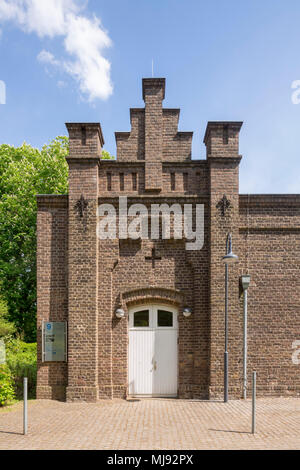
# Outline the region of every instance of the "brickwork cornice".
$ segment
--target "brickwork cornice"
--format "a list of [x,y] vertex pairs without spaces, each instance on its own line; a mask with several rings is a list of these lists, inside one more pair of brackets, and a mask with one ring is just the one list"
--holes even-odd
[[83,128],[89,129],[92,130],[92,129],[96,131],[98,135],[101,147],[105,144],[101,126],[99,123],[90,123],[84,122],[86,123],[67,123],[65,124],[68,130],[68,132],[72,134],[77,132],[79,129],[79,131]]
[[221,129],[225,126],[231,127],[237,129],[235,130],[240,131],[241,127],[242,127],[243,123],[242,121],[208,121],[207,126],[203,141],[206,144],[208,140],[209,136],[209,135],[212,130]]
[[68,164],[78,164],[82,163],[85,164],[89,163],[93,164],[95,163],[99,164],[101,160],[100,160],[99,156],[94,156],[84,157],[84,158],[80,155],[72,155],[74,156],[69,157],[71,156],[66,157],[66,160]]
[[102,159],[104,160],[100,160],[101,164],[102,167],[102,165],[106,166],[110,166],[119,167],[117,166],[124,167],[128,167],[132,168],[137,167],[142,167],[143,169],[145,162],[143,161],[126,161],[112,160]]
[[189,168],[196,167],[203,167],[207,168],[208,167],[207,162],[207,160],[201,159],[191,159],[193,160],[179,161],[164,161],[163,163],[163,167]]
[[240,194],[239,197],[240,208],[253,207],[259,207],[266,206],[279,207],[285,206],[300,207],[300,194],[253,194],[246,195],[248,194]]
[[[172,161],[164,160],[162,163],[164,167],[173,167],[190,168],[194,166],[208,167],[208,161],[204,159],[192,159],[194,160],[182,161]],[[109,166],[111,165],[116,167],[120,166],[121,167],[128,167],[132,168],[137,167],[144,167],[145,163],[145,160],[127,161],[113,160],[101,159],[101,165]],[[224,158],[222,158],[222,162],[227,160]],[[231,163],[232,162],[233,158],[230,158]]]
[[48,194],[44,195],[36,195],[38,208],[47,207],[51,208],[52,207],[61,207],[65,208],[68,207],[68,195],[61,195]]
[[130,136],[130,131],[116,131],[115,134],[116,142],[118,142],[118,140],[123,139],[128,139]]
[[[182,200],[182,203],[189,203],[187,202],[196,203],[194,202],[203,203],[209,201],[209,194],[205,194],[200,196],[198,195],[188,195],[181,193],[174,195],[147,195],[147,194],[127,196],[128,201],[134,202],[136,201],[138,202],[142,200],[145,202],[157,201],[162,202],[167,202],[171,204],[176,202],[178,204],[178,200]],[[99,197],[99,202],[108,201],[118,203],[119,199],[120,193],[115,194],[110,196],[103,196]]]
[[146,96],[145,96],[148,91],[149,90],[158,89],[158,90],[162,89],[162,99],[166,98],[165,97],[165,78],[143,78],[142,80],[143,94],[143,99],[144,101]]
[[242,159],[242,157],[241,155],[237,156],[230,156],[222,157],[211,155],[207,160],[207,162],[209,166],[213,166],[215,164],[230,164],[234,163],[239,164]]
[[300,233],[300,227],[296,227],[284,226],[280,225],[280,226],[273,225],[271,226],[260,226],[262,227],[256,226],[244,226],[239,228],[240,233],[241,232],[254,233],[259,233],[259,232],[263,233],[272,232],[279,232],[296,233]]

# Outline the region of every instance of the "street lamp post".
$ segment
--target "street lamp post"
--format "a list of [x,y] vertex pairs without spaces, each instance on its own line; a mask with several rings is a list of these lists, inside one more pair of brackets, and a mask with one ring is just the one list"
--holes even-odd
[[238,261],[238,256],[232,252],[232,237],[230,233],[227,235],[226,246],[226,254],[223,258],[223,262],[225,263],[225,340],[224,363],[224,403],[228,402],[228,264],[232,264]]
[[247,395],[247,291],[250,284],[250,276],[248,275],[242,275],[241,278],[241,283],[243,290],[243,399],[246,399]]

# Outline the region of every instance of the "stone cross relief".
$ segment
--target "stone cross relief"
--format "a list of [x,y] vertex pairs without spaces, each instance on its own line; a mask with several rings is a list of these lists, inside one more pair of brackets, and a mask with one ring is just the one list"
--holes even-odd
[[231,207],[231,203],[230,202],[227,198],[225,194],[224,194],[222,199],[220,200],[216,206],[216,207],[220,209],[221,215],[224,217],[226,215],[226,211]]
[[86,210],[88,206],[88,202],[84,197],[82,194],[80,198],[76,203],[74,208],[78,211],[79,217],[83,219],[83,223],[84,231],[85,232],[87,228],[87,215]]
[[147,256],[146,255],[145,260],[149,260],[152,261],[152,268],[155,268],[155,262],[156,260],[160,260],[162,259],[160,255],[159,257],[156,252],[155,248],[152,248],[152,252],[151,256]]
[[80,217],[82,218],[86,209],[88,206],[88,201],[86,200],[85,199],[83,195],[81,195],[81,197],[77,202],[75,206],[78,212]]

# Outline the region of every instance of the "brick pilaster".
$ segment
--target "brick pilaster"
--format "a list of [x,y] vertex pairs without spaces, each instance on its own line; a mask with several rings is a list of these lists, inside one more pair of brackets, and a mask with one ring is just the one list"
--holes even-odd
[[[238,153],[238,143],[239,133],[242,123],[230,122],[209,122],[204,139],[207,149],[207,157],[209,168],[210,202],[210,331],[210,398],[223,397],[224,382],[224,369],[225,291],[225,266],[222,259],[226,251],[226,240],[228,232],[232,233],[233,250],[238,255],[239,237],[238,223],[239,213],[239,163],[241,158]],[[239,310],[239,291],[238,264],[229,266],[229,317],[229,397],[238,394],[240,385],[239,366],[239,343],[238,336],[242,335],[242,330],[239,326],[240,319]],[[225,194],[230,205],[223,213],[220,202]]]
[[[98,185],[98,168],[103,140],[100,124],[67,124],[70,137],[70,154],[67,159],[69,166],[69,194],[68,283],[68,343],[69,347],[67,401],[96,401],[98,397],[98,241],[96,233],[97,219]],[[83,204],[81,210],[78,202],[83,197]]]
[[158,78],[152,79],[143,79],[143,98],[145,102],[145,191],[160,191],[162,187],[162,167],[163,145],[163,115],[162,102],[165,96],[165,79]]

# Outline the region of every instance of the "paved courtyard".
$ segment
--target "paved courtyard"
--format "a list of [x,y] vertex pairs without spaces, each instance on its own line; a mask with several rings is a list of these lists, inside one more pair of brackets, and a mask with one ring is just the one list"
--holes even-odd
[[148,399],[127,401],[100,401],[96,404],[61,403],[56,401],[40,400],[29,402],[29,435],[22,436],[22,403],[17,404],[10,411],[0,411],[0,449],[158,449],[300,449],[300,398],[270,398],[257,400],[257,434],[251,435],[251,401],[232,401],[228,403],[191,400],[161,399]]

